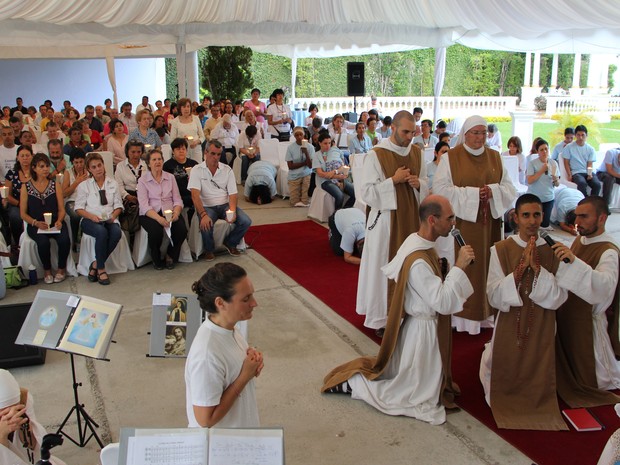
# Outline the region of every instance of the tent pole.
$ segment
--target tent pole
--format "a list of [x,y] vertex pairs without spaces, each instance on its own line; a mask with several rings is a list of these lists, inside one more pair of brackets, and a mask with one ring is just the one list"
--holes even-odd
[[296,97],[295,86],[296,82],[297,62],[296,52],[294,49],[293,57],[291,60],[291,68],[292,72],[291,77],[291,98],[290,107],[294,107]]

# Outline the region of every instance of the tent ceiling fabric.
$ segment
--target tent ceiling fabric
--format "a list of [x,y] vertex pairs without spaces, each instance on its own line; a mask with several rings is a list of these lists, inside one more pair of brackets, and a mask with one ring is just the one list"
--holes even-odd
[[88,58],[108,56],[151,56],[174,55],[176,45],[183,36],[188,52],[210,45],[250,45],[256,49],[293,57],[330,56],[378,52],[385,45],[392,51],[429,47],[440,48],[456,43],[482,49],[568,53],[616,53],[620,51],[620,2],[616,0],[552,0],[392,0],[388,2],[369,0],[210,0],[0,0],[0,35],[3,45],[0,58]]

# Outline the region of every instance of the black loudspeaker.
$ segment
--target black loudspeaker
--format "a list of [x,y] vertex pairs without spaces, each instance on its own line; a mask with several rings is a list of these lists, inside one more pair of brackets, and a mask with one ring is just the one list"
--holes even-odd
[[364,62],[347,62],[347,92],[348,96],[365,96],[365,83],[364,66]]
[[32,303],[26,303],[22,304],[17,304],[0,306],[0,367],[5,369],[23,366],[42,364],[45,362],[46,350],[36,347],[17,345],[14,343],[30,309]]

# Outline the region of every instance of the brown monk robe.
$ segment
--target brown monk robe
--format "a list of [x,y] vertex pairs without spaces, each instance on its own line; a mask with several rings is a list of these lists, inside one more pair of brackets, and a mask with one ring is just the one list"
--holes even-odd
[[[411,234],[418,231],[420,226],[419,215],[419,206],[412,189],[408,182],[394,185],[398,209],[391,211],[390,222],[390,229],[388,262],[392,260],[405,239]],[[392,177],[398,168],[403,166],[410,169],[412,175],[420,175],[422,159],[422,154],[419,147],[412,144],[408,157],[401,156],[389,150],[377,147],[373,148],[386,179]],[[389,312],[395,285],[394,280],[388,280],[387,308]],[[407,216],[397,213],[400,211],[408,212]],[[367,208],[368,213],[371,208]]]
[[[476,260],[466,271],[475,291],[465,304],[463,310],[454,316],[476,321],[483,321],[493,314],[493,310],[488,303],[485,292],[491,246],[502,239],[502,215],[498,218],[492,218],[489,205],[479,205],[478,214],[475,222],[466,221],[461,218],[456,207],[457,218],[455,227],[460,230],[467,244],[472,246],[476,255]],[[461,144],[448,152],[453,185],[457,187],[471,187],[480,188],[488,185],[500,183],[502,178],[503,168],[501,157],[497,152],[488,148],[479,156],[470,155]],[[455,257],[460,248],[455,241]]]
[[[507,312],[499,312],[494,331],[490,391],[489,399],[494,418],[499,428],[538,430],[568,430],[560,412],[556,392],[555,359],[554,343],[556,312],[539,306],[528,297],[534,286],[535,279],[533,270],[529,268],[523,275],[518,292],[524,305],[519,308],[513,307]],[[508,276],[516,269],[525,249],[511,238],[494,244],[504,276]],[[550,247],[539,238],[537,248],[540,266],[554,275],[557,270],[559,261]]]
[[[620,397],[611,392],[599,389],[596,374],[593,334],[592,305],[570,292],[568,299],[558,311],[557,320],[556,359],[558,386],[558,392],[561,398],[571,407],[587,407],[620,403]],[[578,237],[572,244],[571,249],[575,255],[595,269],[603,253],[611,248],[618,250],[615,246],[608,242],[601,242],[584,245]],[[616,350],[618,339],[618,285],[615,296],[609,311],[611,315],[610,322],[608,329],[612,329],[615,323],[615,334],[610,334],[612,345]]]

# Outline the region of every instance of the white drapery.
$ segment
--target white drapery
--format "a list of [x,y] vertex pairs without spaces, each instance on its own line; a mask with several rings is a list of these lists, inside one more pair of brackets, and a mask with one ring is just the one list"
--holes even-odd
[[434,110],[433,121],[436,123],[440,117],[440,98],[443,88],[445,77],[446,51],[445,47],[435,49],[435,60],[434,83]]

